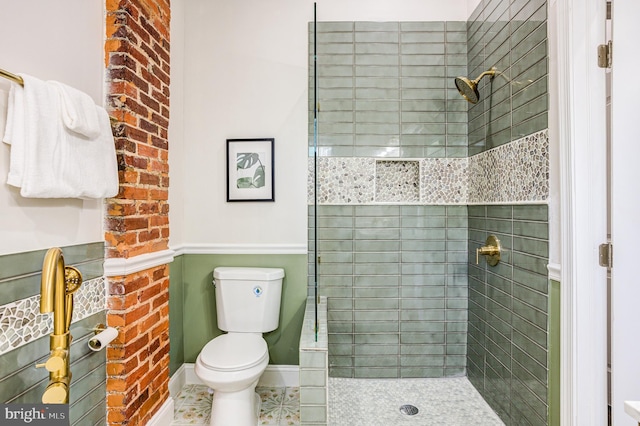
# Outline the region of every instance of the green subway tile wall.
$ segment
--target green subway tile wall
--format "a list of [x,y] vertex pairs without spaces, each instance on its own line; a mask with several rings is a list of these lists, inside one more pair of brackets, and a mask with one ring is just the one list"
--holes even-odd
[[[507,425],[532,425],[549,424],[549,420],[556,417],[557,409],[548,409],[558,403],[551,378],[557,371],[553,349],[549,344],[553,324],[558,324],[559,318],[550,318],[550,307],[557,303],[557,298],[551,298],[546,266],[548,262],[548,210],[546,205],[469,206],[469,308],[467,373],[471,381]],[[469,104],[468,152],[470,156],[515,140],[548,127],[548,81],[547,0],[483,0],[471,15],[467,24],[468,65],[469,77],[474,78],[494,66],[499,74],[492,79],[484,77],[479,86],[481,100],[475,105]],[[501,263],[495,267],[488,267],[484,261],[475,266],[475,249],[484,243],[489,234],[498,235],[505,250]]]
[[[547,424],[549,351],[549,285],[547,269],[548,259],[548,209],[546,205],[493,205],[489,206],[469,206],[469,308],[467,370],[469,379],[507,425],[536,425]],[[475,264],[475,249],[485,244],[486,237],[495,234],[501,242],[503,250],[500,263],[492,268],[481,257],[479,265]]]
[[[466,255],[467,247],[466,206],[412,206],[402,205],[320,206],[318,213],[319,294],[328,297],[330,375],[337,377],[374,377],[379,378],[456,376],[465,374],[467,303]],[[317,93],[320,110],[318,119],[319,155],[337,157],[417,158],[453,157],[465,158],[467,154],[467,104],[451,83],[456,76],[467,74],[466,22],[318,22],[317,27]],[[309,208],[310,249],[309,261],[310,295],[313,287],[314,233],[313,208]],[[313,97],[314,75],[310,72],[309,124],[310,144],[313,144]],[[310,68],[313,63],[313,26],[310,27]]]
[[[384,206],[318,206],[318,276],[319,295],[328,297],[328,316],[330,373],[331,377],[349,377],[402,378],[459,376],[465,374],[467,319],[467,206],[410,206],[406,205]],[[313,251],[313,221],[310,221],[309,290],[313,295],[314,258]],[[313,218],[313,209],[311,205],[309,218]]]
[[[452,82],[456,76],[467,74],[467,42],[465,22],[318,22],[317,27],[317,65],[318,101],[320,105],[318,124],[320,155],[338,157],[394,157],[399,158],[450,157],[467,157],[467,102],[459,96]],[[309,127],[310,145],[313,145],[313,25],[309,27],[310,77]]]
[[[546,205],[411,206],[405,205],[322,205],[309,207],[309,294],[313,292],[314,260],[318,256],[318,293],[328,297],[329,356],[331,377],[437,377],[466,374],[507,424],[547,424],[548,396],[549,285],[546,268],[548,260],[548,214]],[[318,24],[318,155],[335,157],[418,158],[432,157],[465,158],[548,128],[548,68],[546,0],[483,0],[467,22],[347,22]],[[481,102],[469,105],[455,90],[452,78],[463,75],[473,78],[492,67],[498,70],[497,77],[483,79],[479,87]],[[475,266],[475,248],[483,245],[488,234],[496,234],[504,243],[503,261],[494,268]],[[313,71],[310,75],[310,145],[313,133]],[[310,53],[313,47],[313,35],[310,31]]]
[[[73,338],[70,355],[73,377],[70,389],[70,425],[83,425],[106,424],[106,351],[94,352],[87,347],[87,340],[94,335],[92,328],[101,323],[106,323],[106,310],[94,314],[72,324],[71,331]],[[0,356],[0,400],[6,403],[39,403],[48,383],[49,373],[44,369],[35,369],[33,365],[46,361],[49,351],[49,335],[31,341]],[[0,305],[4,305],[39,294],[42,263],[46,250],[34,251],[0,256]],[[81,271],[85,282],[103,276],[104,244],[101,242],[62,247],[66,265],[73,265]]]
[[480,101],[474,105],[469,104],[468,116],[469,124],[468,132],[469,156],[520,138],[548,127],[548,64],[546,0],[483,0],[467,22],[469,78],[475,78],[485,71],[495,66],[498,72],[495,78],[484,77],[479,85]]

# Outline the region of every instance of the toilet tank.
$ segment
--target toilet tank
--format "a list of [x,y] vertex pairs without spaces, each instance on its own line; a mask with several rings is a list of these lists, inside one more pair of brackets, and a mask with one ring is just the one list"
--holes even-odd
[[216,267],[213,272],[215,291],[218,327],[223,331],[234,332],[249,332],[262,333],[274,330],[279,326],[279,317],[284,270],[279,268]]

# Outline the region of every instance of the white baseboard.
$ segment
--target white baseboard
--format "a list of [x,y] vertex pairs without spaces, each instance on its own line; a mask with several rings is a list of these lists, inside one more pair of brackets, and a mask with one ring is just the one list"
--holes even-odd
[[[299,367],[296,365],[268,365],[265,371],[258,382],[258,386],[281,387],[299,387]],[[175,396],[185,384],[203,384],[194,372],[194,363],[184,363],[173,375],[170,380],[169,387],[171,396]]]
[[171,397],[175,398],[186,383],[186,375],[185,366],[183,363],[178,369],[171,377],[169,381],[169,392]]
[[147,424],[147,426],[170,426],[174,418],[174,400],[170,395],[169,397],[160,408],[156,414],[151,418]]

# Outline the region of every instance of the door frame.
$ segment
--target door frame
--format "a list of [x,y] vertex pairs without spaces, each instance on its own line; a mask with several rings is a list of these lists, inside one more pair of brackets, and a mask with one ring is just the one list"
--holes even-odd
[[598,265],[598,246],[607,240],[606,217],[606,105],[605,70],[597,67],[596,46],[605,42],[606,5],[604,1],[564,0],[549,0],[550,21],[556,23],[550,30],[550,42],[555,44],[557,64],[550,71],[556,77],[557,91],[551,99],[556,102],[558,123],[557,134],[560,151],[559,177],[560,185],[561,322],[561,422],[562,426],[607,425],[607,386],[606,269]]
[[637,316],[640,287],[637,275],[637,247],[640,236],[640,221],[638,217],[640,202],[638,187],[640,172],[637,162],[640,157],[640,145],[638,141],[638,100],[640,96],[640,86],[628,83],[635,81],[640,61],[637,54],[637,41],[640,34],[636,19],[640,11],[640,4],[636,1],[614,1],[612,3],[612,38],[614,45],[614,60],[611,72],[611,236],[615,252],[614,264],[611,270],[611,385],[612,425],[637,425],[637,421],[625,412],[624,401],[640,401],[640,364],[638,357],[640,346],[637,337]]

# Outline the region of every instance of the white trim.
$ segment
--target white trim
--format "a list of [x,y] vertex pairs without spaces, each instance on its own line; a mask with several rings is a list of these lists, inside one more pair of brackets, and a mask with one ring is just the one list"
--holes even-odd
[[149,421],[146,426],[170,426],[174,418],[174,399],[170,396],[163,404],[160,408]]
[[104,276],[109,277],[124,276],[162,265],[168,264],[173,261],[175,253],[173,250],[168,249],[161,251],[145,254],[129,258],[113,258],[105,259],[104,266]]
[[171,377],[169,383],[169,392],[172,397],[176,397],[182,388],[186,383],[186,377],[185,364],[182,364]]
[[561,206],[561,280],[562,285],[561,314],[561,425],[566,426],[585,426],[606,424],[607,418],[606,269],[598,266],[598,244],[606,240],[606,174],[605,87],[604,70],[598,68],[596,61],[596,45],[604,42],[605,3],[579,0],[558,0],[551,5],[556,18],[557,68],[559,131],[560,142]]
[[640,401],[624,401],[624,411],[636,421],[640,424]]
[[195,364],[193,363],[185,363],[180,367],[184,369],[184,384],[203,384],[203,383],[198,377],[195,373]]
[[[299,387],[299,367],[296,365],[273,365],[269,364],[258,382],[258,386],[273,387]],[[197,377],[194,370],[195,364],[191,363],[184,363],[174,375],[175,377],[179,372],[182,377],[175,378],[178,384],[183,379],[182,386],[189,384],[203,384],[201,380]],[[170,380],[170,390],[172,385]]]
[[175,253],[186,254],[263,254],[267,255],[274,254],[307,254],[308,249],[307,244],[220,244],[198,243],[188,243],[175,248]]
[[184,245],[181,245],[177,246],[173,246],[169,247],[174,251],[174,257],[177,257],[181,255],[186,254],[185,246]]
[[548,277],[550,280],[554,280],[560,282],[561,282],[561,265],[556,263],[550,263],[547,265],[548,273],[549,271]]

